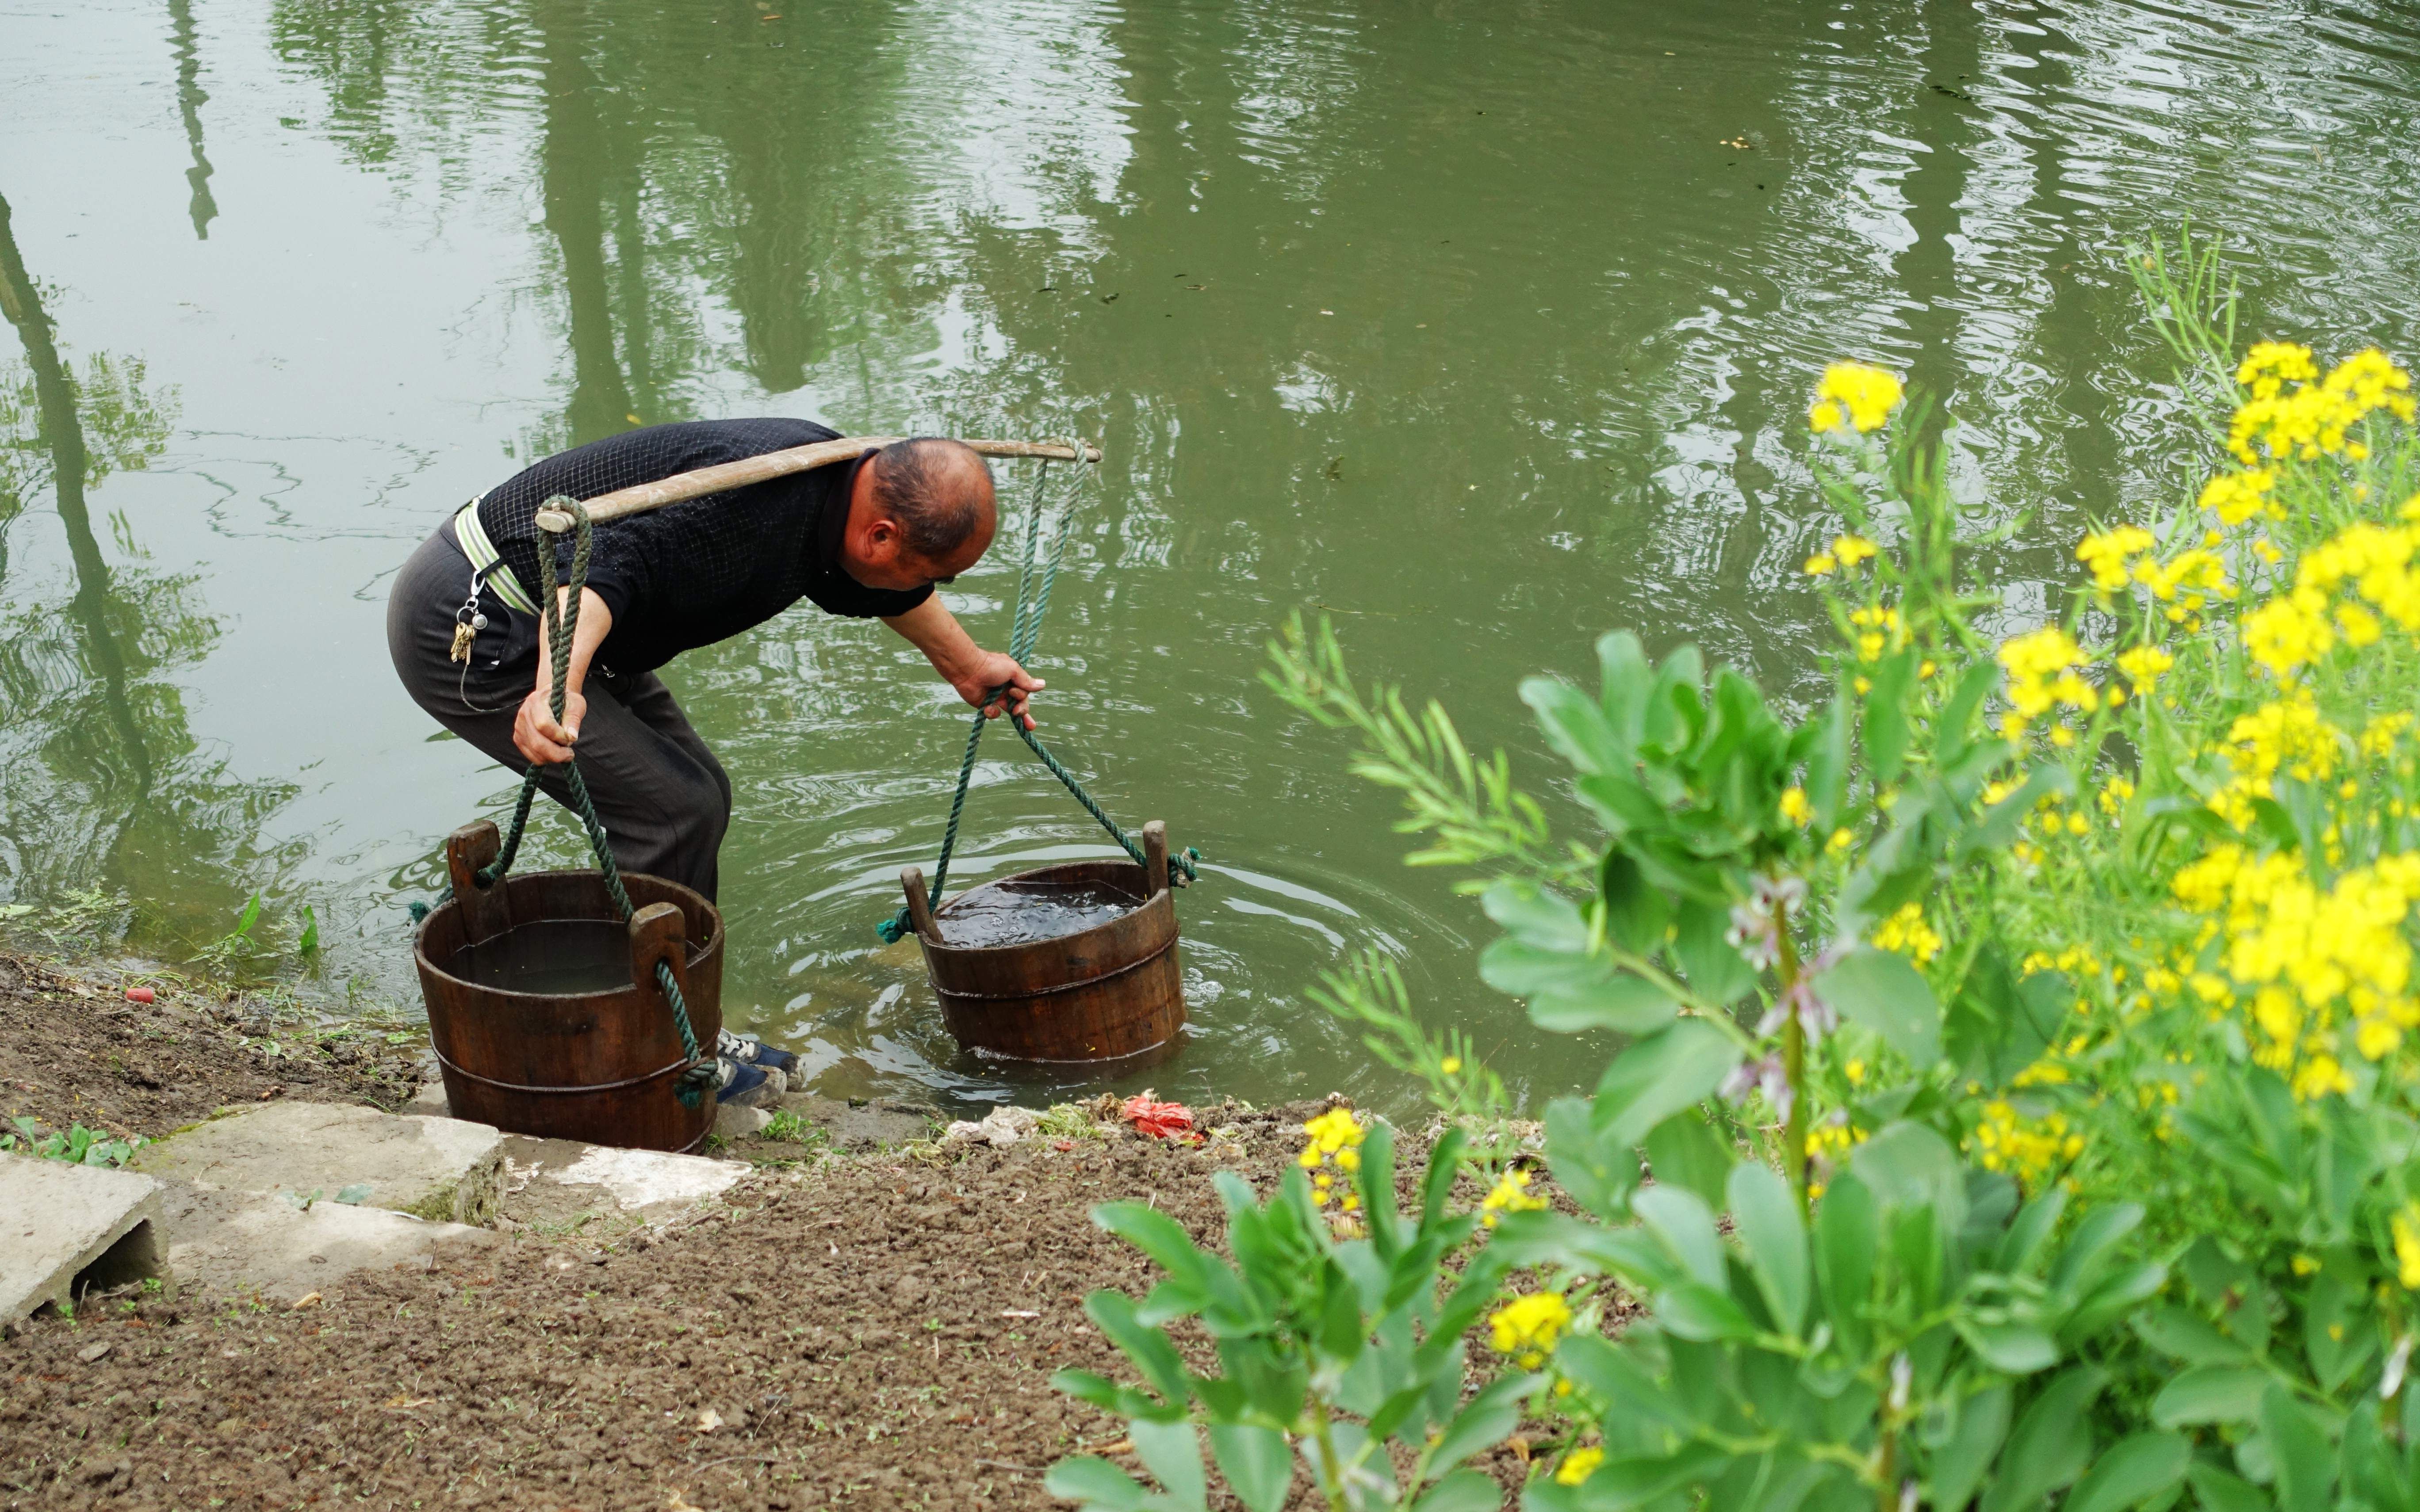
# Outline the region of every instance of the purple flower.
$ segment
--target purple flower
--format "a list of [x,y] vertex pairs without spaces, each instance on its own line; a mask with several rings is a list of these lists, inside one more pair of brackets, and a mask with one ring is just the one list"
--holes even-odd
[[1750,1090],[1760,1091],[1784,1123],[1788,1120],[1792,1103],[1792,1097],[1780,1054],[1776,1050],[1756,1060],[1744,1062],[1727,1076],[1718,1090],[1724,1099],[1734,1103],[1744,1103]]
[[1779,961],[1778,931],[1772,917],[1755,903],[1736,903],[1730,909],[1731,925],[1726,935],[1726,941],[1738,950],[1751,967],[1760,971],[1773,968]]

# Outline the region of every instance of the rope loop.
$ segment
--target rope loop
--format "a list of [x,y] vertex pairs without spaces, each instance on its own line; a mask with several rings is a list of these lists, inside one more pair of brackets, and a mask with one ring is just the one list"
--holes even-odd
[[[1037,570],[1036,548],[1041,537],[1050,461],[1042,462],[1028,507],[1009,656],[1021,666],[1032,656],[1066,551],[1078,493],[1087,475],[1078,471],[1067,488],[1047,561]],[[941,902],[982,735],[990,720],[986,712],[997,703],[1005,712],[1012,685],[1003,683],[987,693],[971,720],[957,782],[929,893],[928,903],[937,909]],[[1010,727],[1138,866],[1146,863],[1144,852],[1021,720],[1009,714]],[[1168,859],[1169,886],[1183,887],[1198,878],[1199,851],[1188,847]],[[909,911],[904,906],[876,927],[885,944],[896,944],[911,931]],[[1091,459],[1081,439],[1067,443],[1082,466]]]
[[[584,503],[568,496],[555,495],[544,505],[571,515],[575,532],[570,571],[558,594],[556,540],[540,540],[537,552],[542,584],[539,611],[551,656],[550,708],[559,726],[566,707],[568,666],[593,550],[593,524]],[[655,975],[688,1062],[675,1083],[675,1093],[684,1107],[696,1108],[720,1083],[719,1058],[703,1051],[695,1036],[685,998],[668,963],[658,961]],[[626,925],[635,911],[576,758],[562,768],[570,797],[567,805],[580,819],[610,897]],[[495,861],[478,871],[475,880],[482,888],[495,886],[510,871],[524,835],[543,767],[533,762],[526,771],[509,827]],[[427,916],[427,906],[414,903],[411,910],[415,923]]]

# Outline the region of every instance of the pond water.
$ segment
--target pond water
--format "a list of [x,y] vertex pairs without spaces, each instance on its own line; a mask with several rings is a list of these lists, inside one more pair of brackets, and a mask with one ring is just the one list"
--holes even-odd
[[[1796,564],[1834,527],[1807,486],[1803,410],[1822,363],[1854,355],[1911,373],[1957,420],[1956,485],[1983,513],[2029,520],[1990,561],[2018,615],[2042,601],[2084,520],[2172,498],[2186,470],[2163,354],[2135,315],[2124,248],[2190,221],[2238,248],[2249,332],[2411,351],[2420,237],[2420,23],[2391,4],[2132,4],[1270,0],[0,0],[0,899],[51,908],[88,888],[124,897],[132,946],[174,959],[223,934],[254,891],[269,900],[258,940],[289,949],[313,910],[318,991],[410,1001],[406,903],[435,892],[443,833],[509,803],[516,778],[438,733],[394,684],[380,636],[391,573],[451,508],[539,455],[644,422],[764,412],[814,416],[849,431],[1096,437],[1108,454],[1041,641],[1046,735],[1116,814],[1205,852],[1203,883],[1181,897],[1192,1036],[1177,1059],[1110,1085],[1176,1096],[1407,1095],[1302,989],[1357,949],[1393,957],[1426,1014],[1463,1024],[1531,1105],[1591,1077],[1606,1049],[1541,1036],[1474,975],[1484,922],[1441,874],[1405,870],[1390,796],[1347,776],[1341,738],[1282,712],[1256,680],[1270,632],[1293,609],[1332,616],[1358,669],[1449,703],[1470,739],[1550,784],[1513,682],[1540,668],[1588,676],[1592,638],[1624,625],[1803,688],[1822,624]],[[668,671],[738,790],[724,861],[728,1021],[798,1046],[829,1093],[936,1093],[954,1104],[1097,1088],[1014,1085],[947,1041],[911,945],[880,946],[902,865],[932,863],[961,748],[963,712],[902,641],[804,608]],[[955,881],[1107,853],[1102,837],[1020,746],[999,733],[983,747]],[[1003,643],[1015,577],[996,560],[950,591],[977,635]],[[577,830],[546,812],[523,864],[576,861]]]

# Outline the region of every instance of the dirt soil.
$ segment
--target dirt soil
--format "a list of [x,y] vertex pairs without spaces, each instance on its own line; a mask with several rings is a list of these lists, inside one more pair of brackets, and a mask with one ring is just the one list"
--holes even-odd
[[[197,987],[166,976],[103,967],[71,969],[0,953],[0,1117],[33,1117],[45,1132],[78,1122],[115,1135],[157,1137],[232,1104],[288,1097],[372,1103],[393,1111],[411,1097],[418,1083],[417,1062],[427,1050],[425,1033],[393,1043],[382,1026],[352,1023],[330,1026],[277,997]],[[126,1000],[126,987],[149,986],[156,1001],[147,1005]]]
[[[1066,1365],[1133,1377],[1080,1310],[1083,1296],[1103,1285],[1141,1296],[1156,1269],[1086,1219],[1098,1201],[1142,1196],[1214,1244],[1224,1218],[1208,1179],[1225,1165],[1268,1190],[1300,1145],[1299,1123],[1322,1103],[1252,1114],[1231,1106],[1211,1117],[1237,1136],[1195,1149],[1115,1129],[1100,1138],[1030,1138],[1011,1148],[917,1145],[850,1156],[842,1129],[801,1146],[750,1143],[734,1150],[761,1164],[722,1207],[662,1230],[511,1233],[501,1245],[425,1270],[355,1273],[296,1310],[190,1290],[171,1303],[137,1290],[86,1301],[76,1318],[38,1319],[0,1349],[0,1507],[240,1508],[334,1505],[559,1509],[1030,1508],[1055,1506],[1040,1477],[1057,1457],[1088,1449],[1138,1468],[1118,1422],[1051,1391],[1049,1374]],[[386,1102],[399,1083],[389,1068],[282,1053],[267,1064],[208,1003],[134,1013],[101,994],[80,998],[19,964],[0,1026],[0,1061],[12,1091],[49,1122],[70,1117],[153,1135],[225,1103],[298,1092]],[[1512,1452],[1494,1462],[1511,1498],[1524,1472]],[[159,1086],[137,1084],[118,1068],[139,1065]],[[1405,1189],[1418,1180],[1419,1156],[1406,1151]]]
[[1210,1153],[1137,1136],[969,1149],[944,1165],[879,1156],[753,1177],[729,1211],[665,1234],[595,1251],[522,1235],[462,1266],[353,1278],[304,1311],[266,1311],[225,1298],[88,1304],[77,1321],[38,1323],[0,1354],[0,1504],[9,1507],[289,1507],[316,1503],[549,1508],[1041,1507],[1054,1504],[1039,1479],[1053,1458],[1082,1448],[1124,1455],[1119,1424],[1050,1390],[1047,1376],[1063,1365],[1131,1375],[1079,1310],[1083,1295],[1103,1285],[1140,1295],[1156,1279],[1151,1264],[1084,1220],[1091,1205],[1116,1196],[1143,1196],[1207,1240],[1224,1226],[1208,1177],[1222,1163],[1269,1183],[1294,1150],[1301,1110],[1237,1119],[1244,1148]]

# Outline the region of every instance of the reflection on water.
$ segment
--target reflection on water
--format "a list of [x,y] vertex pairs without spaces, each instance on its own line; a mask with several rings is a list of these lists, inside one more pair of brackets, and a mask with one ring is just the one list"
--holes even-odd
[[[542,452],[644,422],[770,410],[860,429],[1096,435],[1109,454],[1040,656],[1051,741],[1124,820],[1162,819],[1218,865],[1181,899],[1192,1028],[1180,1058],[1117,1083],[1178,1094],[1396,1093],[1300,990],[1349,949],[1384,948],[1431,1011],[1460,1019],[1526,1096],[1571,1087],[1601,1049],[1543,1041],[1474,978],[1469,902],[1401,865],[1390,801],[1345,776],[1336,737],[1275,712],[1254,680],[1270,625],[1296,605],[1332,612],[1358,666],[1452,704],[1475,742],[1534,749],[1512,685],[1541,666],[1584,673],[1590,639],[1622,624],[1803,689],[1823,620],[1795,566],[1831,530],[1802,463],[1810,375],[1843,354],[1891,363],[1943,398],[1957,486],[1979,523],[2026,520],[1986,562],[2019,616],[2037,611],[2083,523],[2176,498],[2195,453],[2124,274],[2127,246],[2188,219],[2242,247],[2248,330],[2412,349],[2420,23],[2376,0],[2328,9],[2242,1],[1677,7],[1615,0],[1407,11],[1361,0],[458,0],[347,5],[173,0],[166,15],[105,4],[12,19],[0,105],[40,129],[41,262],[71,284],[89,350],[140,351],[197,413],[153,448],[156,501],[113,486],[143,541],[175,542],[174,576],[60,542],[49,597],[10,565],[6,612],[70,650],[72,679],[8,672],[11,706],[71,683],[92,713],[31,725],[78,748],[7,778],[9,832],[109,834],[199,746],[250,784],[262,855],[201,824],[192,876],[268,878],[342,915],[341,964],[405,992],[399,903],[434,885],[436,837],[512,788],[392,695],[372,626],[388,571],[447,510]],[[950,695],[881,630],[800,613],[675,665],[671,680],[740,794],[724,867],[734,1023],[800,1041],[828,1090],[1032,1092],[949,1044],[912,952],[875,941],[905,864],[929,865],[948,805],[958,722]],[[987,747],[969,805],[969,882],[1099,849],[1088,822],[1021,752]],[[349,695],[341,734],[279,710],[265,580]],[[995,563],[957,585],[977,634],[1004,640],[1006,583]],[[535,851],[570,861],[578,837],[550,815]],[[117,720],[192,687],[184,718]]]
[[[79,371],[62,352],[41,286],[29,274],[17,240],[10,205],[0,197],[0,309],[21,342],[23,363],[0,363],[0,544],[15,532],[31,495],[47,480],[74,586],[64,606],[21,570],[5,578],[7,635],[0,653],[0,828],[11,890],[21,897],[58,897],[82,887],[121,889],[137,874],[145,880],[149,943],[170,943],[240,899],[229,872],[254,853],[252,827],[279,796],[279,784],[234,784],[185,729],[178,688],[162,674],[209,650],[216,626],[194,611],[194,579],[161,574],[122,525],[116,542],[124,563],[113,572],[94,530],[87,493],[115,472],[143,470],[164,450],[175,415],[175,393],[149,386],[142,361],[95,352]],[[189,948],[216,933],[184,935]]]

